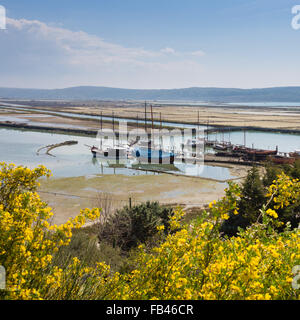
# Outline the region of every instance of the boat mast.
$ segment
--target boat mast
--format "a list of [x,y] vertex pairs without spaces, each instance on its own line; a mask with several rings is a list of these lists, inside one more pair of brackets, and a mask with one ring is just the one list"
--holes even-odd
[[162,130],[162,115],[160,111],[160,127]]
[[151,103],[151,113],[152,127],[152,131],[154,129],[154,125],[153,116],[153,107]]
[[[101,110],[101,118],[100,122],[101,128],[101,133],[103,129],[103,122],[102,115],[103,117],[103,113]],[[102,150],[103,142],[103,138],[101,134],[101,138],[100,147]]]
[[209,119],[208,117],[207,124],[207,132],[206,130],[207,138],[207,142],[209,140],[209,136],[208,132],[209,128]]
[[244,123],[244,147],[246,147],[246,134],[245,125],[245,121]]
[[103,113],[101,110],[101,115],[100,120],[101,132],[103,128],[103,122],[102,117]]
[[[147,136],[148,142],[148,151],[151,149],[151,140],[150,136],[147,131],[147,104],[145,100],[145,131]],[[151,153],[148,152],[148,158],[148,163],[151,163]]]
[[114,111],[112,111],[112,115],[113,127],[113,147],[115,147],[115,120]]
[[145,130],[147,133],[147,104],[145,100]]

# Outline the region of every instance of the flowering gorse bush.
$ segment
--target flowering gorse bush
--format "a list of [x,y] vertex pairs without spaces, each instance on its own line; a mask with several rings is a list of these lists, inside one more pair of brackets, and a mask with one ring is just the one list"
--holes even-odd
[[82,227],[88,219],[96,219],[99,215],[99,210],[82,210],[79,216],[60,226],[50,226],[49,221],[52,214],[50,208],[40,200],[36,192],[37,178],[50,174],[43,166],[34,170],[2,164],[0,171],[1,183],[0,192],[0,264],[7,269],[7,289],[1,293],[4,299],[166,299],[299,299],[299,292],[292,287],[293,267],[300,264],[300,252],[299,229],[291,230],[287,226],[283,232],[278,233],[275,228],[278,215],[274,206],[285,206],[297,201],[300,194],[299,183],[281,174],[270,188],[266,204],[260,211],[261,219],[246,230],[240,230],[238,236],[229,238],[221,237],[220,228],[223,221],[229,218],[230,214],[240,214],[237,205],[240,193],[238,184],[230,184],[223,199],[210,203],[208,211],[188,224],[183,224],[182,220],[184,213],[179,207],[170,218],[170,232],[166,237],[163,225],[158,227],[157,246],[150,250],[143,243],[136,249],[133,271],[124,273],[112,272],[107,264],[100,262],[93,267],[87,267],[75,257],[72,262],[61,268],[53,265],[52,260],[59,247],[68,245],[72,235],[72,229]]
[[[150,253],[145,253],[143,246],[140,247],[140,253],[137,259],[137,266],[131,275],[123,276],[124,286],[118,286],[109,296],[114,299],[237,299],[299,299],[299,292],[293,289],[291,284],[293,279],[292,268],[300,263],[300,252],[299,229],[292,231],[288,229],[279,234],[273,228],[277,218],[265,208],[260,211],[264,222],[255,224],[250,228],[244,231],[241,230],[239,236],[230,238],[221,238],[219,231],[220,225],[223,219],[228,219],[228,212],[238,213],[236,206],[239,190],[237,184],[232,184],[226,191],[226,196],[220,201],[210,203],[210,213],[205,212],[203,216],[189,225],[184,226],[177,232],[171,235]],[[179,209],[173,219],[173,224],[177,229],[181,223],[176,218],[184,214]],[[281,197],[281,191],[286,189],[281,187],[276,189],[277,194]],[[287,193],[284,201],[293,201]],[[287,177],[278,177],[280,181]]]
[[49,221],[53,214],[51,210],[45,203],[40,200],[39,195],[35,192],[39,184],[36,180],[43,176],[50,176],[50,172],[43,166],[33,170],[27,168],[1,163],[0,166],[0,263],[6,270],[6,290],[3,294],[4,298],[15,299],[35,299],[51,297],[53,291],[60,287],[63,274],[63,270],[51,265],[52,257],[58,250],[62,246],[68,245],[72,236],[72,229],[82,227],[85,223],[87,219],[96,219],[99,215],[99,210],[82,210],[79,216],[74,219],[70,219],[67,223],[59,226],[55,225],[51,226]]

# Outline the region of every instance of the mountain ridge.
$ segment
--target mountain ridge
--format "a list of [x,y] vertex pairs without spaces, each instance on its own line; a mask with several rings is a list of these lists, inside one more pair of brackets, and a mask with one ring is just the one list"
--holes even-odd
[[180,100],[193,101],[218,102],[300,102],[300,86],[275,87],[246,89],[236,88],[202,87],[197,87],[170,89],[132,89],[118,88],[99,86],[76,86],[59,89],[38,89],[12,88],[0,87],[0,97],[3,99],[48,99],[89,100],[171,100],[176,101]]

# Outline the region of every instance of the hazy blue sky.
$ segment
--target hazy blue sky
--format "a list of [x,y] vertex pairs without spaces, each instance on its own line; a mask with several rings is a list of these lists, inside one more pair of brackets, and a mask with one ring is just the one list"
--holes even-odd
[[173,88],[197,86],[236,87],[244,88],[300,85],[300,30],[295,30],[291,27],[292,7],[299,4],[300,0],[130,0],[53,0],[49,1],[25,0],[0,0],[7,12],[7,30],[0,30],[0,86],[13,87],[58,88],[80,85],[89,85],[131,88]]

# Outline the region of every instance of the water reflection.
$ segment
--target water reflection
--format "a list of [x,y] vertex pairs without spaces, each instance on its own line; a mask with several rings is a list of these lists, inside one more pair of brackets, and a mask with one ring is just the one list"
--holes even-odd
[[[44,165],[52,171],[55,177],[69,177],[95,175],[119,174],[131,176],[136,175],[154,175],[159,174],[158,171],[184,175],[198,176],[220,180],[224,180],[234,178],[230,173],[228,168],[205,166],[189,164],[184,164],[180,162],[175,162],[173,166],[167,165],[163,165],[159,168],[145,165],[141,166],[135,159],[129,159],[124,163],[112,163],[104,159],[101,161],[94,159],[86,145],[93,145],[95,142],[95,138],[62,134],[30,131],[13,129],[0,129],[0,161],[4,161],[8,163],[14,163],[18,165],[24,165],[33,168],[41,164]],[[79,141],[77,145],[65,146],[56,149],[51,153],[56,156],[54,158],[42,153],[37,155],[37,150],[44,146],[60,143],[69,140]]]

